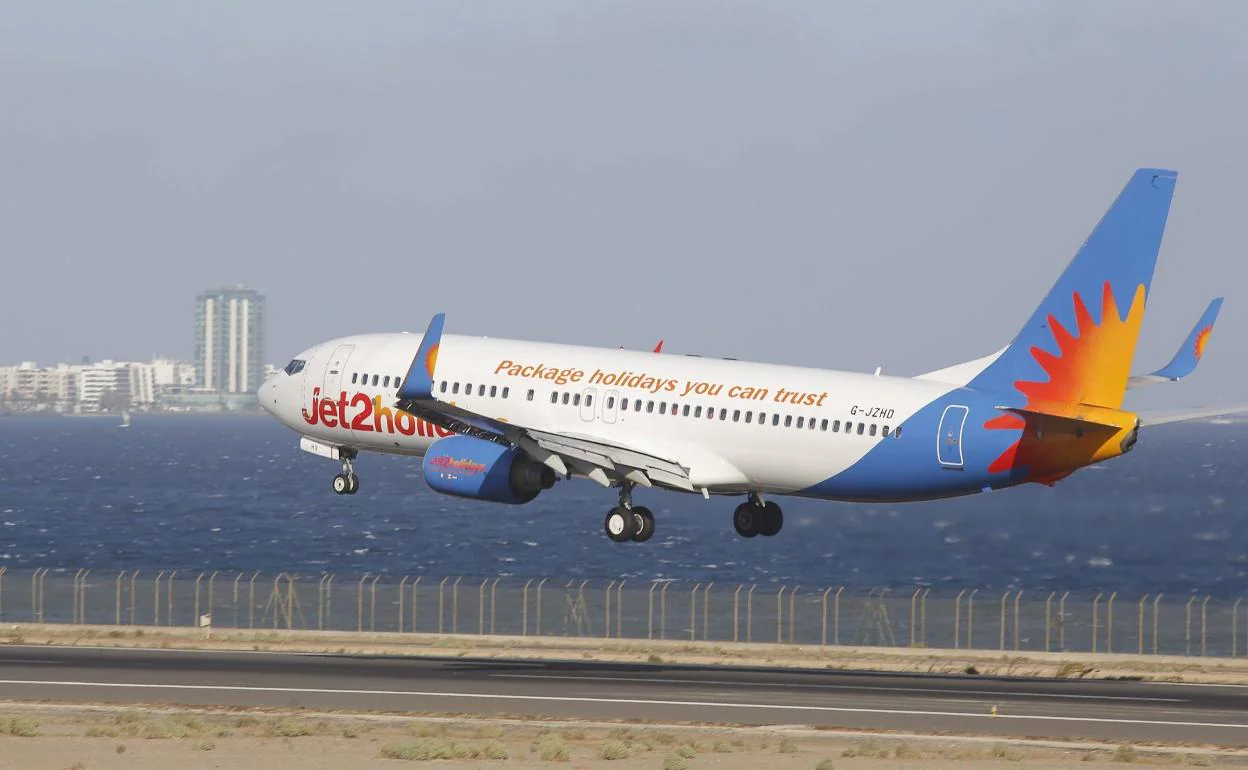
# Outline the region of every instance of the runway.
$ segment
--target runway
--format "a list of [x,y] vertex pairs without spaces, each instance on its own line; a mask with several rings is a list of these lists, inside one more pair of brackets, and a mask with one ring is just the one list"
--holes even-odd
[[0,699],[12,701],[159,703],[222,706],[299,707],[324,710],[461,713],[486,715],[751,725],[791,725],[1022,737],[1077,738],[1117,741],[1248,746],[1248,686],[980,677],[756,668],[678,666],[570,661],[485,660],[284,653],[122,649],[118,648],[0,646]]

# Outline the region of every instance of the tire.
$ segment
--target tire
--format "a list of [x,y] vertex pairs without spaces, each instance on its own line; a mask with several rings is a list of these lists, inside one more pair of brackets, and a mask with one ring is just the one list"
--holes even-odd
[[360,483],[358,475],[354,473],[350,473],[348,476],[349,487],[346,494],[353,495],[359,491]]
[[775,502],[767,502],[763,507],[759,530],[759,534],[768,537],[778,534],[782,528],[783,524],[783,514],[781,509]]
[[349,494],[351,486],[349,478],[343,474],[338,474],[334,476],[332,483],[332,488],[335,493],[339,495]]
[[632,539],[637,526],[631,511],[618,506],[609,511],[604,521],[604,527],[609,538],[615,542],[626,542]]
[[749,503],[743,503],[736,508],[733,517],[733,525],[739,536],[746,538],[752,538],[759,534],[760,516],[761,510]]
[[632,508],[636,528],[632,538],[634,542],[646,542],[653,536],[656,526],[654,517],[650,509],[641,506]]

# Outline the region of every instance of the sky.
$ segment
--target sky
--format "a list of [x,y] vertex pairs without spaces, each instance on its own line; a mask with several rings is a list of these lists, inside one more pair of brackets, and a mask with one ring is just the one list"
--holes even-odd
[[1211,296],[1228,297],[1201,370],[1184,386],[1158,387],[1138,404],[1164,406],[1245,401],[1248,268],[1242,254],[1248,112],[1248,5],[1239,1],[833,2],[774,0],[423,2],[41,2],[22,0],[4,6],[0,47],[0,363],[193,356],[194,296],[206,288],[244,283],[268,296],[268,360],[280,364],[314,342],[361,331],[422,331],[433,312],[448,312],[447,332],[647,349],[663,338],[668,351],[909,375],[989,354],[1013,337],[1135,168],[1161,165],[1181,172],[1136,360],[1140,372],[1166,363]]

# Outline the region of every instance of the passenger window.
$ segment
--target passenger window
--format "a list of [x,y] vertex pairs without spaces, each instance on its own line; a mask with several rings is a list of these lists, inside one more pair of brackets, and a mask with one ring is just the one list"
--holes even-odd
[[562,395],[562,404],[568,406],[570,399],[569,393],[565,392]]
[[551,404],[558,404],[558,393],[552,391],[550,398]]
[[659,402],[659,414],[666,414],[667,406],[666,402]]
[[629,406],[629,402],[627,398],[625,398],[620,400],[620,411],[628,411]]
[[486,386],[482,384],[478,386],[478,396],[483,397],[485,396]]
[[821,431],[827,432],[829,426],[829,422],[826,418],[821,420],[820,427]]
[[465,383],[464,390],[464,394],[467,396],[471,396],[473,392],[473,387],[471,383]]
[[509,387],[505,386],[504,386],[502,390],[502,398],[506,400],[509,396]]
[[797,419],[796,427],[800,429],[804,427],[804,417],[800,416]]
[[840,430],[841,422],[838,420],[834,420],[832,426],[832,432],[839,432]]
[[440,392],[445,393],[447,392],[447,382],[443,380],[440,384]]
[[674,416],[679,416],[679,405],[674,402],[671,406],[671,414]]
[[753,414],[752,411],[747,411],[745,414],[745,422],[748,424],[752,423],[752,418]]
[[647,413],[653,413],[654,409],[654,401],[648,401],[646,407]]
[[457,382],[452,384],[452,394],[458,394],[459,392],[459,383]]
[[901,437],[902,429],[901,425],[895,429],[893,436],[898,439]]
[[593,394],[587,394],[585,397],[585,404],[587,407],[592,405]]
[[857,423],[857,435],[863,435],[865,428],[865,423]]
[[694,408],[693,416],[696,418],[701,418],[702,414],[702,407],[699,405]]
[[808,428],[813,431],[816,427],[816,421],[813,417],[808,419]]
[[686,404],[683,407],[682,412],[682,416],[687,417],[690,415],[690,406]]
[[353,373],[351,382],[353,383],[351,384],[356,384],[358,380],[358,373]]
[[642,409],[642,401],[639,399],[634,399],[634,411],[639,413]]
[[765,425],[766,421],[766,415],[764,412],[760,412],[758,416],[758,421],[760,425]]
[[372,385],[376,387],[379,383],[379,375],[374,374],[372,377]]
[[776,414],[772,414],[772,426],[779,426],[780,415]]
[[845,421],[844,432],[848,434],[852,433],[853,427],[853,423],[849,421]]
[[579,406],[581,397],[580,394],[574,394],[572,401],[573,406]]
[[884,425],[882,429],[882,437],[890,437],[890,426]]
[[871,424],[869,430],[869,435],[873,437],[877,434],[877,424]]
[[719,419],[722,421],[727,421],[727,410],[721,407]]
[[497,386],[490,386],[490,397],[493,398],[497,397],[497,393],[498,389]]
[[535,392],[532,388],[527,391],[527,401],[533,401],[535,396]]
[[606,403],[606,409],[614,409],[615,398],[613,397],[608,397]]
[[389,387],[389,382],[390,378],[389,376],[385,376],[383,381],[382,383],[383,387]]
[[741,411],[739,410],[733,410],[733,422],[740,422]]
[[792,427],[792,415],[786,415],[784,419],[784,427]]

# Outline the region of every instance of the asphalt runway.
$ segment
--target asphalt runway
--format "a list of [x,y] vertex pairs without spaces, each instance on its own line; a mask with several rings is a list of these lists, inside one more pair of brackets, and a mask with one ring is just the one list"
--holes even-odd
[[602,663],[585,661],[473,660],[286,653],[153,650],[2,645],[0,649],[0,699],[11,701],[161,703],[221,706],[298,707],[323,710],[463,713],[487,715],[750,725],[792,725],[1023,737],[1075,738],[1152,743],[1193,743],[1248,746],[1248,686],[953,676],[809,670]]

